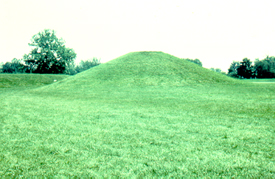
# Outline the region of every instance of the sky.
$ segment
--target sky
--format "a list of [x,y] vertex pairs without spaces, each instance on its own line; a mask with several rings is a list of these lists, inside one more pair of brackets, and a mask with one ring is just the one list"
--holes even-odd
[[219,68],[226,72],[233,61],[240,61],[246,57],[253,61],[257,58],[262,59],[268,55],[275,56],[275,16],[274,11],[275,1],[271,0],[168,0],[69,0],[0,0],[0,62],[10,61],[14,58],[22,58],[24,54],[28,54],[32,48],[27,45],[31,42],[32,36],[46,29],[51,29],[55,30],[57,37],[65,40],[65,46],[74,49],[77,54],[76,62],[89,59],[95,57],[100,58],[103,63],[128,53],[136,51],[162,51],[181,58],[199,59],[205,68]]

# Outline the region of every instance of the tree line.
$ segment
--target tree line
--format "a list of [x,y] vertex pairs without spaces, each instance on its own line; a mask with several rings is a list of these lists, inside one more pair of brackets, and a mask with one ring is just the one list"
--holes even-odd
[[4,64],[0,65],[0,72],[5,73],[28,73],[61,74],[68,74],[73,75],[83,71],[100,64],[100,59],[96,58],[89,59],[85,61],[82,60],[76,67],[74,61],[76,57],[76,54],[73,49],[67,48],[63,39],[59,39],[55,34],[55,31],[47,29],[41,32],[40,32],[32,37],[31,41],[28,45],[34,48],[28,53],[24,55],[22,59],[18,59],[14,58],[11,62],[7,62]]
[[[54,30],[47,29],[41,32],[40,32],[32,37],[31,41],[28,45],[34,48],[29,53],[24,55],[22,59],[18,59],[14,58],[11,62],[7,62],[4,64],[0,64],[0,73],[41,73],[62,74],[66,74],[73,75],[81,72],[91,68],[100,64],[100,59],[96,58],[89,59],[85,61],[82,60],[78,65],[75,65],[76,54],[74,50],[66,47],[64,40],[56,37]],[[249,58],[244,58],[241,62],[233,61],[229,67],[227,75],[231,77],[240,78],[275,78],[275,56],[270,57],[268,56],[262,60],[256,59],[253,66]],[[191,59],[187,58],[183,60],[189,61],[198,65],[202,67],[202,62],[198,59]],[[211,68],[210,70],[220,73],[227,74],[223,72],[218,68]]]
[[256,59],[253,66],[252,62],[248,58],[244,58],[241,62],[235,61],[232,62],[229,69],[228,70],[228,76],[234,77],[237,78],[247,78],[245,79],[254,78],[275,78],[275,57],[273,56],[268,56],[262,60]]

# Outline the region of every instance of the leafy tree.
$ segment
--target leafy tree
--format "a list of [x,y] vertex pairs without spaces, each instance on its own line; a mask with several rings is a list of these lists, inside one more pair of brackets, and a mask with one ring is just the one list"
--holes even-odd
[[41,73],[65,73],[66,68],[73,62],[76,57],[76,54],[73,49],[67,48],[65,47],[64,43],[65,43],[62,39],[58,39],[55,34],[55,31],[47,29],[41,32],[40,32],[32,37],[31,43],[28,45],[34,47],[29,54],[25,55],[23,57],[26,64],[28,68],[28,72]]
[[257,79],[258,78],[275,78],[275,57],[271,56],[272,57],[267,56],[266,58],[260,61],[261,60],[256,60],[255,63],[254,67]]
[[218,68],[214,69],[216,68],[210,68],[210,70],[218,73],[222,73],[222,70]]
[[254,72],[253,68],[252,63],[248,58],[244,58],[242,62],[240,62],[240,65],[237,69],[237,75],[242,78],[249,78],[254,77]]
[[1,73],[13,73],[14,72],[14,68],[13,70],[11,62],[6,62],[2,67],[1,71],[3,72]]
[[229,69],[228,70],[228,76],[234,77],[238,77],[238,69],[240,66],[240,62],[233,61],[231,64]]
[[200,66],[202,66],[202,62],[198,59],[192,59],[186,58],[188,59],[184,59],[186,60],[196,64]]
[[70,63],[67,67],[65,71],[65,74],[70,75],[75,75],[77,73],[74,61],[73,63]]
[[100,59],[93,57],[95,58],[84,61],[82,59],[81,61],[78,66],[77,66],[75,70],[76,70],[77,73],[79,73],[83,71],[87,70],[100,64],[101,64],[100,61]]
[[13,62],[6,62],[2,67],[2,73],[23,73],[25,71],[25,67],[21,62],[21,61],[15,58],[11,61]]

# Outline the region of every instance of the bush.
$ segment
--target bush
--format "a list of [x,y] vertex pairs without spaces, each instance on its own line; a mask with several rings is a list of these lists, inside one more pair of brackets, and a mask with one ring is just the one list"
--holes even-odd
[[202,62],[198,59],[193,59],[185,58],[187,59],[183,59],[189,61],[196,64],[200,66],[202,66]]
[[275,57],[272,56],[272,57],[267,56],[266,58],[260,61],[258,60],[255,61],[254,70],[255,68],[255,74],[257,78],[275,78]]
[[81,60],[81,61],[77,67],[75,69],[76,73],[80,73],[81,72],[89,69],[96,66],[101,64],[100,61],[100,59],[94,57],[93,59],[89,59],[85,61]]
[[24,65],[21,62],[21,61],[15,58],[11,61],[13,62],[6,62],[3,66],[2,64],[1,71],[3,73],[24,73],[26,69]]

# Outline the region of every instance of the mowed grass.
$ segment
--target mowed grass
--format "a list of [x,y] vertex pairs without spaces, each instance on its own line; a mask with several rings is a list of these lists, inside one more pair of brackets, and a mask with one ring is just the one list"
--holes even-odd
[[255,82],[269,83],[275,83],[275,79],[271,78],[273,79],[244,79],[244,81]]
[[60,75],[40,74],[10,74],[0,73],[0,92],[7,91],[11,91],[11,87],[13,91],[14,90],[16,89],[19,90],[23,90],[35,88],[41,86],[52,84],[52,83],[57,82],[66,78],[70,76],[66,75]]
[[[1,130],[0,137],[0,177],[24,177],[28,178],[37,176],[48,177],[93,177],[97,178],[108,177],[131,177],[135,178],[172,177],[246,178],[275,178],[275,126],[274,122],[275,92],[275,84],[258,84],[236,80],[231,83],[227,77],[210,71],[204,71],[205,75],[210,76],[210,80],[197,79],[196,74],[191,74],[190,78],[196,78],[192,80],[172,75],[176,79],[183,81],[179,83],[173,83],[162,76],[157,78],[155,71],[146,71],[147,77],[137,74],[128,79],[126,69],[122,65],[119,69],[124,70],[124,78],[119,76],[118,72],[109,72],[114,80],[98,80],[94,79],[96,73],[106,69],[111,64],[103,64],[95,68],[53,84],[31,89],[11,92],[4,91],[0,95],[1,104],[0,109]],[[194,65],[186,62],[183,71],[188,70]],[[164,59],[167,54],[158,53]],[[116,63],[120,59],[112,61],[112,66]],[[166,68],[165,63],[157,67]],[[175,72],[170,67],[167,71]],[[196,70],[192,73],[203,73]],[[150,53],[154,61],[156,57]],[[145,54],[135,53],[135,56]],[[153,63],[149,58],[147,63]]]

